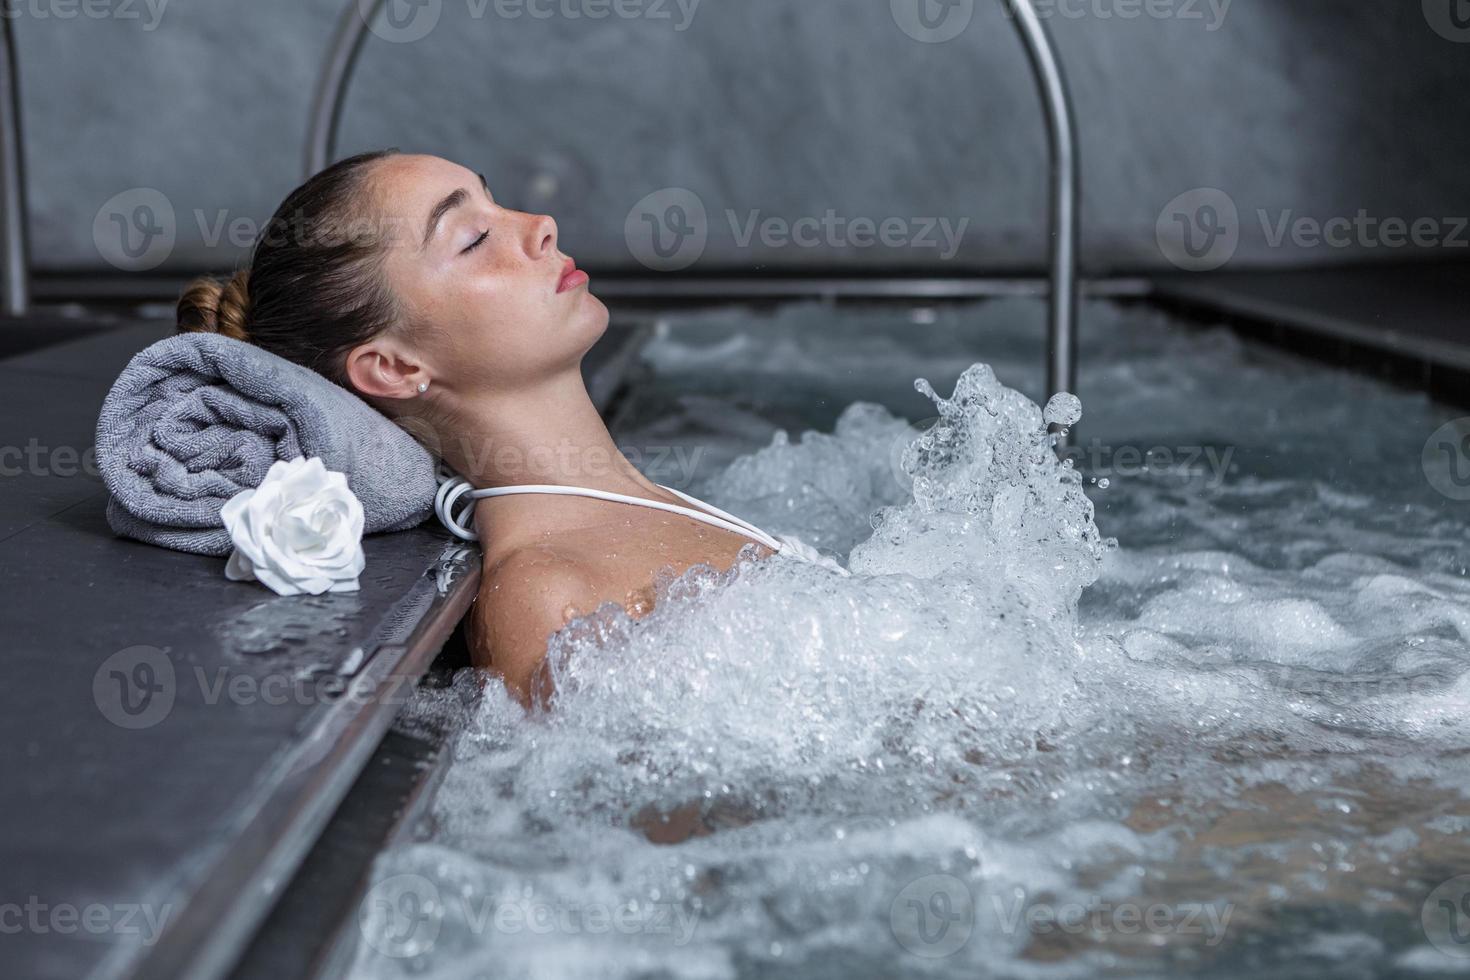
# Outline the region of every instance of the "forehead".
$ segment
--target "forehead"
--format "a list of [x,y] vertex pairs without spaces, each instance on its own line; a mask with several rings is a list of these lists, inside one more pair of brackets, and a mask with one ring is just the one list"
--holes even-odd
[[480,176],[466,167],[435,156],[406,154],[392,156],[380,161],[371,178],[371,183],[379,204],[388,210],[401,211],[405,209],[430,208],[447,194],[459,187],[471,191],[476,190],[481,182]]
[[401,227],[407,243],[417,245],[423,233],[423,225],[431,211],[446,195],[461,187],[473,195],[481,183],[481,176],[465,167],[436,156],[402,154],[380,160],[369,179],[371,195],[381,214],[387,216],[396,228]]

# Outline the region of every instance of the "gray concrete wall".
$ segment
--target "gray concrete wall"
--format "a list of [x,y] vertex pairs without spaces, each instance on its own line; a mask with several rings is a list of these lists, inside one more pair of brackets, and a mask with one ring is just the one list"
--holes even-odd
[[[1027,66],[1000,0],[961,0],[939,24],[951,40],[918,40],[913,0],[569,0],[391,0],[422,19],[384,25],[366,46],[344,121],[341,153],[385,145],[440,153],[485,171],[503,202],[556,215],[567,250],[592,267],[691,266],[695,271],[831,266],[1009,270],[1039,267],[1044,251],[1044,139]],[[1094,270],[1263,265],[1406,257],[1414,248],[1384,245],[1378,221],[1418,219],[1422,252],[1453,255],[1453,218],[1470,212],[1470,168],[1466,167],[1470,41],[1427,0],[1044,0],[1077,100],[1085,178],[1085,263]],[[299,179],[309,92],[343,0],[2,0],[14,18],[22,65],[34,262],[48,269],[229,267],[243,256],[251,234]],[[653,254],[644,212],[661,222],[671,202],[704,208],[703,245],[666,258]],[[1302,219],[1338,219],[1332,242],[1315,243]],[[888,235],[871,246],[862,218]],[[780,233],[803,219],[801,244]],[[160,232],[143,250],[138,228]]]

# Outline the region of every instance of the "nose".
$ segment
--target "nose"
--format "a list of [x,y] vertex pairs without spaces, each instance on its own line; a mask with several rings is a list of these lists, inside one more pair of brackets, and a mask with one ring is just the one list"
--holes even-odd
[[548,215],[530,215],[526,233],[526,248],[528,256],[534,259],[540,259],[555,252],[557,245],[557,226],[553,218]]

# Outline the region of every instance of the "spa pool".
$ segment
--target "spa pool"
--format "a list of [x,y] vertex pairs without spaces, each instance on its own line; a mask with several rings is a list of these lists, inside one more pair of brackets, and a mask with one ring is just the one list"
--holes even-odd
[[536,718],[464,675],[418,708],[462,717],[463,731],[419,839],[380,855],[362,915],[353,977],[758,977],[1431,976],[1470,970],[1470,556],[1463,428],[1442,428],[1463,412],[1213,330],[1181,326],[1148,306],[1093,303],[1084,307],[1080,421],[1066,467],[1048,451],[1040,408],[1042,307],[1021,299],[932,308],[788,306],[766,314],[734,309],[668,317],[644,352],[640,377],[613,416],[614,435],[650,476],[836,556],[850,577],[779,558],[663,583],[655,611],[636,625],[609,610],[573,625],[554,645],[560,704]]

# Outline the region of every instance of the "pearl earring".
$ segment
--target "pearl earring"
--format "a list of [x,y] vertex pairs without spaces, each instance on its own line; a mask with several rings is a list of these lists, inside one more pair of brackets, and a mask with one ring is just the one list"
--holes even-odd
[[428,382],[420,382],[417,387],[417,391],[422,394],[428,390],[429,386]]

